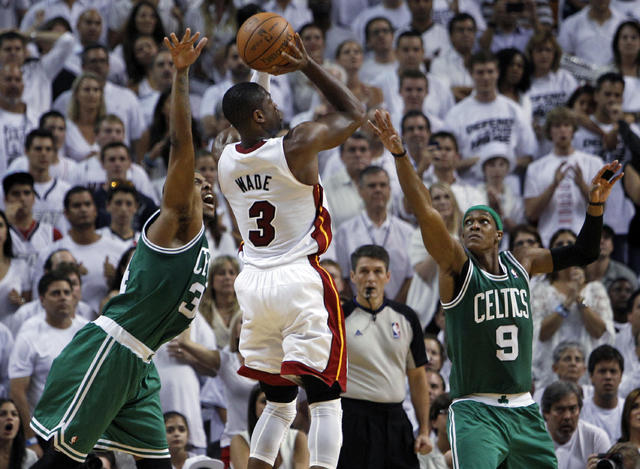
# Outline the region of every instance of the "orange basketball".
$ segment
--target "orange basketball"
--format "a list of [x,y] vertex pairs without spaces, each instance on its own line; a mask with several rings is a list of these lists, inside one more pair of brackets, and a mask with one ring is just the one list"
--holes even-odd
[[266,71],[274,65],[282,65],[288,62],[280,54],[287,49],[287,42],[293,41],[295,33],[290,24],[278,14],[270,12],[262,12],[254,15],[247,19],[238,30],[236,41],[239,54],[248,66],[259,71]]

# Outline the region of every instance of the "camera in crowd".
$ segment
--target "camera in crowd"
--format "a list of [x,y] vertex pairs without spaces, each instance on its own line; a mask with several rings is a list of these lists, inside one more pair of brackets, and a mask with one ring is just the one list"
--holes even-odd
[[623,457],[621,453],[613,453],[611,454],[598,454],[598,458],[599,460],[596,466],[596,469],[623,469]]

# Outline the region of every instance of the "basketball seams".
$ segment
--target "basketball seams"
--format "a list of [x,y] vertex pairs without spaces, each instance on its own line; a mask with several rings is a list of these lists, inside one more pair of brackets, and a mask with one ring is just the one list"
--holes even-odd
[[272,15],[265,19],[261,22],[255,27],[254,26],[253,30],[247,39],[246,39],[241,56],[244,57],[246,56],[246,50],[254,34],[261,28],[263,24],[272,19],[280,16],[272,12]]
[[267,55],[268,55],[268,53],[275,45],[280,46],[280,44],[279,40],[283,33],[287,31],[289,27],[289,23],[285,21],[284,26],[282,30],[266,49],[264,49],[260,55],[247,64],[249,66],[250,66],[263,57]]

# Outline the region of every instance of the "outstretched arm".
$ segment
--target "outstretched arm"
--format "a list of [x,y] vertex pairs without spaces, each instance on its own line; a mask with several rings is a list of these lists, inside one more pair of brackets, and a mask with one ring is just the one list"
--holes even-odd
[[432,206],[430,193],[418,176],[409,159],[399,136],[391,121],[388,111],[375,110],[375,123],[369,121],[369,123],[386,148],[394,155],[398,177],[403,191],[410,207],[418,220],[425,248],[434,259],[442,271],[454,276],[459,273],[467,260],[467,256],[462,247],[449,233],[441,216]]
[[165,37],[165,44],[171,53],[175,68],[173,79],[170,104],[170,150],[166,181],[163,193],[160,216],[151,226],[148,232],[149,240],[163,247],[176,247],[176,242],[184,244],[192,239],[200,230],[202,222],[202,210],[200,205],[195,203],[194,194],[194,177],[195,165],[189,96],[188,72],[190,67],[199,56],[208,39],[204,38],[194,47],[200,35],[198,32],[193,36],[188,28],[180,41],[173,32],[170,40]]
[[593,179],[590,191],[586,217],[583,225],[574,245],[551,249],[533,248],[522,248],[515,251],[514,255],[531,274],[546,273],[562,270],[571,266],[586,265],[596,260],[599,254],[600,239],[603,221],[604,205],[614,185],[624,174],[622,172],[610,180],[602,177],[606,171],[611,171],[613,175],[619,171],[622,166],[617,160],[603,166]]

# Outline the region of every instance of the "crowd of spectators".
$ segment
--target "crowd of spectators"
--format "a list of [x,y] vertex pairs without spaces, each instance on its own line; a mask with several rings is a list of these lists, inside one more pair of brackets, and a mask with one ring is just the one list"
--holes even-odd
[[[30,451],[14,461],[33,462],[44,446],[27,424],[44,386],[52,361],[81,326],[97,317],[106,301],[116,295],[145,220],[159,207],[170,147],[168,112],[173,63],[162,41],[169,32],[199,31],[210,39],[189,80],[197,169],[217,188],[217,160],[229,134],[220,101],[228,87],[253,77],[234,44],[238,25],[257,11],[273,11],[285,17],[301,37],[309,55],[347,85],[368,111],[386,108],[452,237],[460,235],[461,213],[474,204],[489,204],[504,220],[503,250],[525,245],[555,247],[573,243],[583,222],[591,179],[605,162],[622,161],[625,174],[607,202],[599,259],[593,264],[531,279],[531,304],[534,327],[534,398],[540,405],[562,468],[595,467],[594,453],[617,453],[626,461],[640,459],[640,289],[640,125],[640,0],[17,0],[0,3],[0,410],[0,418],[21,426],[16,446]],[[451,461],[446,433],[449,363],[438,291],[438,267],[424,248],[416,222],[402,195],[392,157],[366,124],[340,147],[319,154],[319,167],[335,238],[322,263],[333,276],[345,303],[357,296],[351,256],[362,245],[383,246],[389,257],[385,297],[413,309],[424,335],[431,410],[416,420],[408,385],[404,405],[416,431],[429,419],[434,452],[419,459],[422,468],[447,468]],[[241,316],[232,283],[240,270],[236,255],[240,238],[231,210],[218,188],[217,216],[206,225],[212,257],[208,289],[190,331],[158,350],[155,359],[163,385],[161,399],[171,431],[181,430],[186,443],[171,453],[175,468],[182,469],[188,457],[207,453],[239,469],[247,466],[249,437],[263,398],[252,381],[234,374],[241,361],[237,346]],[[270,91],[288,127],[332,112],[332,108],[301,72],[271,77]],[[309,456],[302,450],[308,418],[304,394],[299,397],[296,431],[281,448],[280,467],[304,468]],[[133,467],[126,457],[101,454],[104,467]]]

